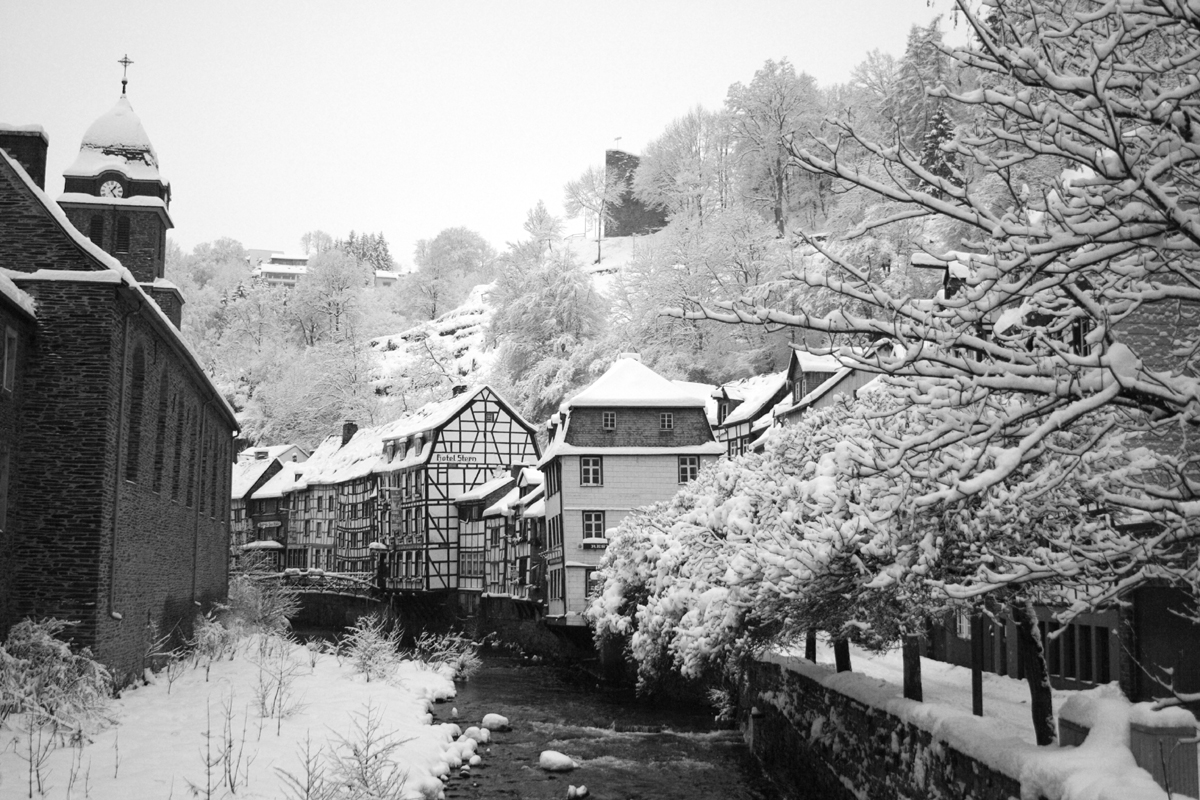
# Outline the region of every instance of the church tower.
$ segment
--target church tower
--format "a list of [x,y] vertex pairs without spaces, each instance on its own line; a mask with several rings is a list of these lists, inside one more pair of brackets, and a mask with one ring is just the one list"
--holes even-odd
[[[160,174],[157,155],[126,94],[127,79],[123,79],[121,95],[112,109],[92,123],[84,135],[77,158],[64,172],[64,193],[59,199],[59,205],[76,228],[123,264],[178,328],[183,301],[180,291],[164,278],[166,231],[174,226],[168,212],[172,189]],[[131,62],[126,58],[119,62],[127,67]]]

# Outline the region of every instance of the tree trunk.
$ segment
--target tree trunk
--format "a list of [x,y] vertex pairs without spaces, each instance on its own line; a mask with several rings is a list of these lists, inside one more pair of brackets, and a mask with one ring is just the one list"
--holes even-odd
[[786,230],[784,210],[784,163],[782,158],[778,154],[776,160],[774,217],[780,238],[786,235]]
[[1015,602],[1011,605],[1021,651],[1024,672],[1030,689],[1032,717],[1037,743],[1040,747],[1055,744],[1056,734],[1049,677],[1044,647],[1031,601],[1021,603]]
[[843,639],[834,641],[834,648],[836,671],[841,672],[851,671],[851,666],[849,646],[848,640]]
[[816,629],[810,629],[806,632],[805,649],[805,658],[811,662],[816,663],[816,649],[817,645],[816,636]]
[[904,698],[923,702],[923,692],[921,675],[920,652],[920,636],[905,636],[902,649],[904,678]]

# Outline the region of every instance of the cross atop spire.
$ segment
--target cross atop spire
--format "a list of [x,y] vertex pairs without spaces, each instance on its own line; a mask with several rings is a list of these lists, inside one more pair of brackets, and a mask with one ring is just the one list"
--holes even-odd
[[126,53],[124,57],[116,62],[123,66],[122,89],[122,95],[126,95],[127,75],[127,67],[135,62],[129,59]]

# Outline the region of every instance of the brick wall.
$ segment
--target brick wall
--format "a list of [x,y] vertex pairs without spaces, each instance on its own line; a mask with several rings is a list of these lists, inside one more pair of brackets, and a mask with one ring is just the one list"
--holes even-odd
[[[0,516],[0,636],[5,629],[3,621],[11,617],[13,571],[2,566],[13,563],[14,549],[16,539],[10,510],[15,497],[16,477],[21,471],[19,452],[20,415],[27,395],[24,387],[26,378],[26,364],[33,341],[33,322],[25,314],[10,307],[6,299],[0,298],[0,337],[10,328],[18,333],[14,386],[11,392],[2,388],[3,373],[0,373],[0,459],[6,452],[8,457],[8,486],[0,488],[7,490],[8,506]],[[0,370],[4,361],[0,357]],[[0,349],[4,340],[0,338]]]
[[[651,446],[674,447],[711,443],[714,439],[703,408],[680,408],[583,407],[571,409],[565,440],[568,444],[586,447],[644,447]],[[607,431],[603,429],[603,415],[605,411],[616,413],[615,430]],[[665,432],[660,427],[660,415],[663,411],[673,414],[673,429]]]
[[[22,415],[19,450],[22,467],[16,485],[13,524],[18,534],[14,554],[11,603],[4,627],[25,616],[54,616],[78,622],[71,635],[78,644],[88,646],[121,677],[137,673],[153,631],[185,635],[196,612],[226,595],[229,491],[233,453],[230,426],[204,398],[176,352],[161,341],[158,331],[108,283],[24,282],[23,286],[38,302],[38,333],[31,351],[25,389],[40,402],[27,404]],[[134,403],[133,364],[139,353],[143,363],[142,403]],[[137,460],[138,469],[131,475],[118,460],[119,442],[121,458]],[[187,483],[193,486],[191,507],[187,506]],[[141,422],[129,418],[140,405]]]
[[[98,205],[76,206],[65,204],[63,210],[67,217],[80,232],[90,237],[91,219],[98,214],[104,221],[104,232],[99,246],[106,252],[119,259],[124,266],[130,270],[139,282],[149,283],[164,275],[165,228],[157,210],[151,209],[135,209],[113,205]],[[122,217],[130,220],[130,233],[129,252],[117,253],[117,224]]]

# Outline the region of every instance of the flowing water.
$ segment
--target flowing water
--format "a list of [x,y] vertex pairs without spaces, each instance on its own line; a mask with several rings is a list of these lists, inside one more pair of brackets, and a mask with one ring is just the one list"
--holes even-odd
[[[450,721],[456,707],[460,726],[478,725],[487,712],[507,716],[513,730],[494,734],[490,743],[479,748],[484,761],[466,777],[453,776],[445,789],[447,800],[520,798],[524,800],[565,800],[570,785],[586,785],[592,799],[609,800],[770,800],[776,796],[760,774],[738,731],[716,727],[709,709],[690,706],[650,704],[636,698],[631,691],[598,686],[583,675],[545,665],[522,664],[517,658],[485,654],[482,672],[458,686],[457,699],[434,707],[436,721]],[[540,752],[549,749],[564,753],[582,765],[571,773],[546,773],[537,766]]]

